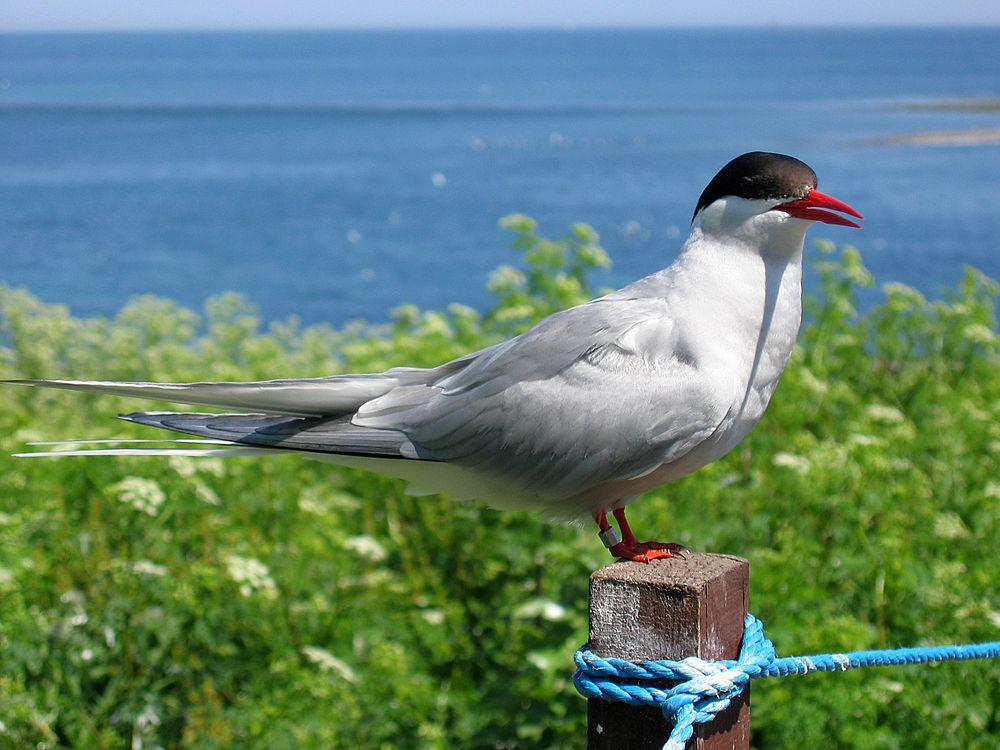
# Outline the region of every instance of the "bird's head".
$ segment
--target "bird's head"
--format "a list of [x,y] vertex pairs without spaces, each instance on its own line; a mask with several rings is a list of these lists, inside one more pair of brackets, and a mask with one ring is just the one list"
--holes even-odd
[[861,214],[846,203],[818,191],[816,174],[808,165],[792,157],[776,153],[750,152],[733,159],[719,171],[703,191],[694,213],[693,222],[705,234],[731,238],[762,248],[800,248],[806,229],[815,221],[836,225],[859,228],[858,224],[840,214],[863,218]]

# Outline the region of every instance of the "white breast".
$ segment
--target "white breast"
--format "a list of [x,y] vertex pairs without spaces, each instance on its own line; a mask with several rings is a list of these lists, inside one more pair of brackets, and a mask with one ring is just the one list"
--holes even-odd
[[777,247],[775,252],[761,254],[758,249],[724,244],[693,234],[674,271],[681,279],[668,290],[677,328],[686,332],[685,337],[695,355],[700,375],[714,382],[716,390],[731,394],[731,406],[714,434],[689,453],[620,490],[622,495],[632,496],[681,477],[727,454],[750,432],[762,416],[793,350],[801,318],[801,254],[803,232],[788,237],[789,245]]
[[752,320],[749,326],[754,330],[754,349],[741,349],[737,370],[741,373],[741,399],[734,403],[726,421],[710,445],[705,446],[709,453],[707,460],[712,461],[728,452],[748,434],[762,416],[776,387],[793,349],[801,318],[801,263],[764,260],[765,287],[764,304],[759,312],[748,313],[746,320]]

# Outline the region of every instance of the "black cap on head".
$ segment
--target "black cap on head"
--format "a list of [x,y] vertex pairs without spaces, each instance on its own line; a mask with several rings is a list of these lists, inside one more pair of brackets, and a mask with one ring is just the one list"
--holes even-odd
[[817,175],[809,166],[794,157],[780,154],[763,152],[750,152],[737,157],[722,168],[705,188],[697,204],[694,214],[717,199],[727,196],[734,196],[747,199],[796,199],[805,197],[809,190],[818,187]]

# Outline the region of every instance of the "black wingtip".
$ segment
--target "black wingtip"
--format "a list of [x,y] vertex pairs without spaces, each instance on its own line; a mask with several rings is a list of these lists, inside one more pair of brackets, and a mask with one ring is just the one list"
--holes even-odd
[[153,426],[159,426],[159,420],[156,418],[164,416],[160,413],[150,412],[135,412],[124,414],[118,414],[115,418],[125,421],[138,424]]

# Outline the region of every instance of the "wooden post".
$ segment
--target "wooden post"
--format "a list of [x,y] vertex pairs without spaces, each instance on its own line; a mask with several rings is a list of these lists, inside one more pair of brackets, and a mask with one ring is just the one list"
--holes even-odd
[[[598,656],[640,660],[679,659],[693,655],[708,659],[736,659],[739,653],[747,608],[749,563],[740,557],[692,552],[686,560],[677,558],[657,560],[649,564],[618,562],[593,572],[590,582],[590,647]],[[671,730],[660,710],[592,699],[588,701],[588,750],[660,750]],[[711,723],[697,727],[685,750],[749,750],[749,687]]]

